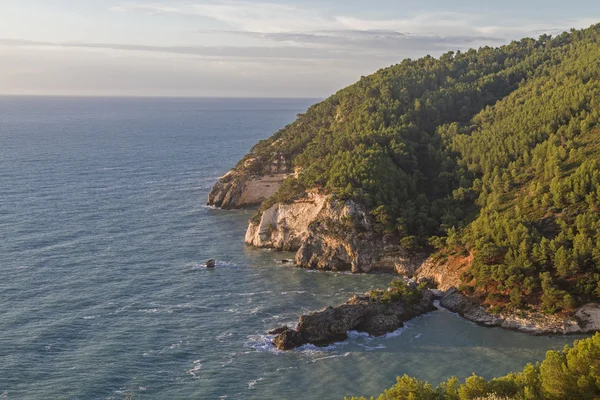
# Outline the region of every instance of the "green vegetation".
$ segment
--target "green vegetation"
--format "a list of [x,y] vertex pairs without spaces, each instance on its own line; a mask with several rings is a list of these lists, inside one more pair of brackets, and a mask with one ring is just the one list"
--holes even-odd
[[257,145],[237,167],[241,169],[249,157],[259,159],[252,167],[258,173],[276,159],[301,170],[297,178],[290,178],[276,195],[263,204],[262,211],[276,202],[287,202],[299,198],[309,189],[332,194],[336,199],[359,201],[369,209],[380,230],[409,250],[430,249],[471,254],[474,260],[460,287],[500,310],[538,303],[547,314],[571,310],[578,305],[600,297],[600,131],[600,24],[584,30],[512,42],[505,46],[445,54],[438,59],[427,56],[418,60],[406,60],[363,79],[311,108],[293,123]]
[[[468,378],[461,384],[457,378],[452,378],[435,388],[428,383],[406,376],[397,378],[397,384],[379,396],[376,400],[460,400],[483,399],[503,399],[526,400],[542,399],[551,400],[583,400],[600,398],[600,334],[596,334],[593,338],[576,341],[573,347],[566,346],[562,352],[552,351],[548,352],[544,361],[535,365],[529,364],[520,372],[487,381],[483,378],[475,375]],[[363,397],[345,400],[367,400]]]
[[402,301],[407,304],[417,304],[421,301],[424,290],[428,288],[428,284],[425,282],[419,284],[413,287],[409,285],[403,280],[398,279],[391,282],[390,287],[386,290],[372,290],[368,293],[371,298],[386,304],[388,303]]

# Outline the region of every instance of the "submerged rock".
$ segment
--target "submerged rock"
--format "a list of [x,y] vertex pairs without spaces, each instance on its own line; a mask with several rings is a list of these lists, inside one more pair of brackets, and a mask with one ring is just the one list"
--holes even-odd
[[273,341],[274,345],[281,350],[289,350],[308,343],[322,346],[347,339],[349,331],[354,330],[376,336],[380,336],[401,328],[406,321],[423,314],[436,309],[433,304],[434,295],[427,290],[422,292],[419,301],[409,301],[405,299],[387,302],[368,296],[355,296],[345,303],[337,307],[328,307],[320,311],[307,314],[301,316],[296,330],[288,329],[281,332]]
[[206,269],[207,268],[215,268],[216,266],[216,260],[212,259],[211,259],[205,262]]

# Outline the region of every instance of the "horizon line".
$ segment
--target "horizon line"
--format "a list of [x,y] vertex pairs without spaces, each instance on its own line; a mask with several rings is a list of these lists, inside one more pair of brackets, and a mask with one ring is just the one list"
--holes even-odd
[[0,97],[19,97],[23,98],[28,97],[55,98],[98,98],[113,99],[117,98],[122,99],[250,99],[274,99],[289,100],[323,100],[326,98],[317,96],[313,97],[293,97],[271,96],[213,96],[191,95],[110,95],[68,94],[6,94],[0,93]]

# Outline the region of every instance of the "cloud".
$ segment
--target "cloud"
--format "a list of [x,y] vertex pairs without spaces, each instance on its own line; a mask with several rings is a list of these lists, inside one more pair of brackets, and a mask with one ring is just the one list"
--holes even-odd
[[[133,95],[198,95],[325,96],[365,75],[409,57],[414,58],[429,54],[436,56],[446,51],[486,45],[496,45],[526,36],[537,36],[544,32],[558,33],[571,27],[581,28],[592,24],[594,20],[555,21],[485,19],[481,15],[452,12],[419,12],[395,16],[383,13],[379,19],[328,10],[323,2],[277,4],[271,0],[181,0],[145,1],[122,2],[112,7],[112,12],[129,14],[114,17],[124,23],[131,22],[131,26],[123,29],[123,34],[92,34],[79,37],[54,35],[52,40],[33,36],[28,37],[36,40],[0,39],[0,74],[6,79],[0,80],[0,93],[126,94]],[[152,35],[145,37],[138,34],[152,25]],[[136,13],[152,17],[137,20]],[[129,28],[137,34],[127,39]]]
[[[324,9],[288,4],[278,4],[261,1],[239,0],[198,0],[194,2],[173,1],[169,3],[128,3],[113,7],[112,11],[129,12],[141,12],[157,14],[186,14],[209,19],[225,25],[222,30],[197,30],[201,33],[242,36],[264,41],[265,47],[282,44],[299,47],[317,49],[310,54],[317,56],[332,57],[332,53],[322,52],[325,48],[345,54],[360,52],[376,56],[386,51],[394,51],[399,57],[421,55],[484,45],[495,45],[526,36],[536,36],[543,32],[559,32],[573,25],[579,27],[588,26],[583,21],[553,21],[554,26],[535,21],[517,20],[495,21],[491,25],[488,18],[475,14],[439,11],[433,12],[419,12],[404,18],[374,18],[370,19],[349,15],[338,15]],[[264,48],[256,47],[257,53],[265,53]],[[295,58],[302,57],[304,50],[299,50]],[[289,49],[282,48],[281,52],[285,57]],[[413,54],[418,50],[421,54]]]
[[490,36],[476,35],[470,36],[466,35],[462,36],[453,35],[447,36],[442,36],[435,34],[413,34],[387,30],[345,30],[343,31],[290,32],[267,33],[261,32],[242,32],[236,31],[222,32],[231,35],[237,35],[263,39],[270,41],[299,45],[311,45],[321,48],[333,48],[342,49],[349,52],[357,52],[373,54],[382,54],[388,51],[411,51],[418,50],[422,52],[439,51],[468,47],[482,43],[492,44],[504,42],[503,38]]
[[130,44],[74,42],[52,42],[6,39],[0,38],[0,46],[9,47],[31,47],[61,49],[77,49],[145,52],[194,56],[206,59],[229,60],[235,59],[258,60],[272,59],[303,60],[324,60],[357,59],[363,56],[351,51],[345,51],[338,49],[303,47],[288,46],[270,47],[245,47],[223,46],[161,46]]
[[321,10],[304,8],[291,5],[249,1],[209,1],[192,3],[172,2],[179,5],[167,5],[160,3],[127,3],[109,8],[110,10],[120,12],[141,12],[153,14],[177,14],[197,16],[213,19],[236,29],[251,31],[276,32],[283,31],[300,31],[317,29],[320,27],[333,25],[343,27],[334,18],[326,17]]

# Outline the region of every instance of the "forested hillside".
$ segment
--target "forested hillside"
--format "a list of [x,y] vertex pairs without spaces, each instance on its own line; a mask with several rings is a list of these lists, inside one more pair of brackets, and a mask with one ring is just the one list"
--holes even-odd
[[287,180],[276,195],[263,204],[262,211],[276,202],[288,202],[303,196],[306,190],[317,190],[342,200],[351,199],[367,206],[381,234],[396,238],[409,251],[438,249],[440,255],[459,252],[472,255],[473,262],[460,290],[476,295],[497,309],[521,307],[525,304],[540,304],[547,313],[573,309],[578,304],[600,297],[600,128],[600,24],[585,30],[512,42],[505,46],[445,54],[438,59],[430,57],[405,61],[365,78],[309,109],[292,124],[256,145],[238,167],[242,169],[248,157],[261,160],[251,166],[258,170],[275,158],[283,159],[299,173]]

